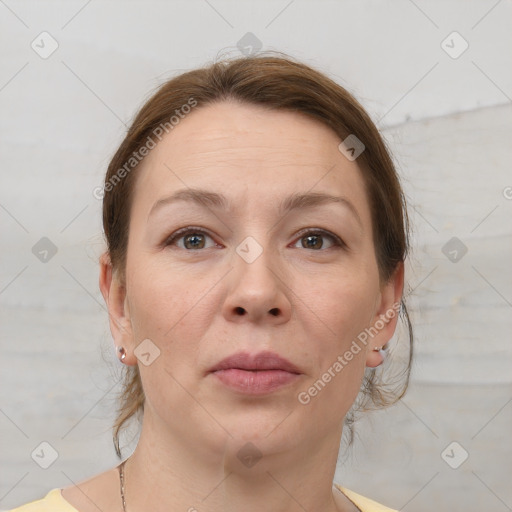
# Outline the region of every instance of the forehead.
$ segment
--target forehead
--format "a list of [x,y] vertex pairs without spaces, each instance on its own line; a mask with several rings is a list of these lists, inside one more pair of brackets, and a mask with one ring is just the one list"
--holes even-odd
[[350,197],[352,202],[360,204],[360,213],[362,217],[368,216],[364,183],[358,166],[344,157],[338,149],[341,139],[329,127],[300,113],[272,110],[258,106],[229,102],[221,102],[203,107],[199,106],[181,120],[146,157],[138,171],[133,207],[141,213],[147,213],[154,202],[165,195],[186,187],[200,187],[238,197],[241,206],[266,199],[272,203],[293,192],[314,192],[337,193]]

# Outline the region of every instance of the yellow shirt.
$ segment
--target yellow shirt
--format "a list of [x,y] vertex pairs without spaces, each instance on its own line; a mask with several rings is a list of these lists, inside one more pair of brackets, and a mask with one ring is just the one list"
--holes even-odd
[[[7,512],[79,512],[63,498],[60,488],[55,488],[48,492],[44,498],[30,502],[17,508],[13,509]],[[363,512],[398,512],[395,510],[391,509],[342,487],[337,484],[334,485],[346,496]]]

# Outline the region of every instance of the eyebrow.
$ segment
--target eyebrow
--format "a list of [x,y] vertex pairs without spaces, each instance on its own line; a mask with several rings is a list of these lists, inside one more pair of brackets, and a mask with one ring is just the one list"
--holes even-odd
[[[297,193],[287,197],[279,204],[278,211],[281,216],[293,210],[304,208],[310,208],[327,204],[339,204],[345,206],[351,212],[358,222],[361,227],[363,227],[362,221],[354,205],[345,197],[316,192],[310,192],[306,193]],[[224,195],[214,192],[202,189],[194,188],[182,189],[169,196],[157,200],[152,207],[148,215],[148,218],[163,207],[176,202],[183,201],[194,202],[209,209],[214,208],[228,210],[230,209],[230,203]]]

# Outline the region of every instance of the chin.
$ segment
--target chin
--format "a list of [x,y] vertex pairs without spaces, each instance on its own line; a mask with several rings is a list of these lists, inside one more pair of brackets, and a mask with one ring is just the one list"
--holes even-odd
[[297,427],[304,422],[298,422],[294,418],[293,411],[290,415],[291,407],[276,410],[262,411],[258,408],[248,412],[243,412],[234,413],[225,419],[225,423],[222,419],[220,421],[235,441],[237,443],[241,444],[249,442],[267,449],[271,451],[275,448],[283,449],[287,445],[296,445],[304,432]]

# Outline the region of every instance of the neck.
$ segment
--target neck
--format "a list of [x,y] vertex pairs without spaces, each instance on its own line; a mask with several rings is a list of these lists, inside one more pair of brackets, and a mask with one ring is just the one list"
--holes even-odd
[[250,512],[269,510],[276,512],[302,512],[307,509],[325,512],[339,512],[340,508],[341,493],[332,488],[341,434],[325,438],[311,446],[299,446],[283,451],[262,439],[251,445],[246,441],[236,441],[224,431],[222,442],[218,442],[220,437],[213,435],[205,444],[184,433],[171,432],[146,409],[141,433],[137,447],[126,463],[124,469],[125,496],[127,512],[147,510],[181,510],[191,512],[223,512],[235,510]]

